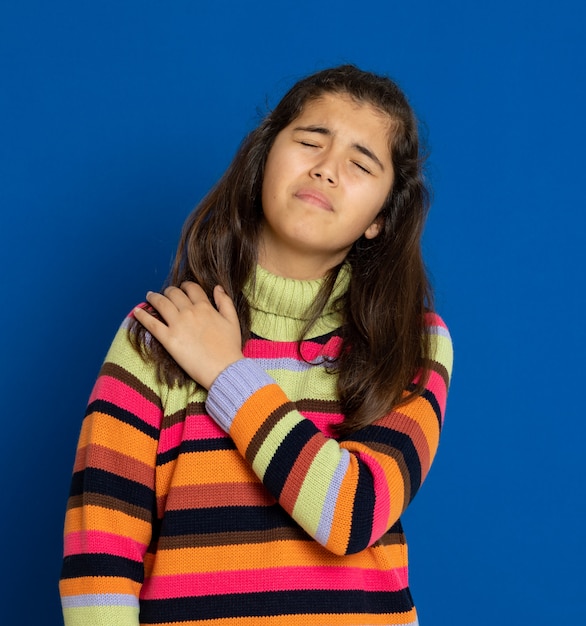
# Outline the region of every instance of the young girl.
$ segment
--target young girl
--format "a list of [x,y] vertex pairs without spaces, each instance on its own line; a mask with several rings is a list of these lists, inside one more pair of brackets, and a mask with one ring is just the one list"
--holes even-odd
[[443,321],[432,311],[431,293],[421,257],[420,242],[427,206],[415,120],[404,96],[393,81],[344,65],[314,74],[296,84],[267,118],[245,140],[226,174],[187,220],[165,294],[148,293],[147,303],[134,310],[117,334],[91,396],[79,443],[67,515],[61,591],[66,625],[223,625],[418,624],[408,584],[406,543],[399,518],[426,477],[438,445],[452,363],[451,341]]

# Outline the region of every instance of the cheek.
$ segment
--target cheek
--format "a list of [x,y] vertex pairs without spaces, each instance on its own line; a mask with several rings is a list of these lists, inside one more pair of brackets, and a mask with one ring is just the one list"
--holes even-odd
[[377,195],[376,204],[378,208],[377,211],[377,215],[383,208],[389,199],[392,192],[392,180],[386,184],[381,187]]
[[263,177],[262,194],[263,200],[266,198],[276,197],[283,185],[283,182],[281,172],[286,171],[285,165],[279,153],[271,150],[267,158]]
[[267,162],[264,173],[262,187],[262,198],[263,206],[268,201],[275,196],[278,186],[277,182],[275,178],[275,173],[274,162],[267,160]]
[[[364,218],[368,220],[370,216],[370,223],[374,221],[382,209],[388,197],[387,189],[378,187],[371,190],[368,196],[368,205],[369,209],[368,214],[369,217]],[[362,196],[363,201],[366,199]]]

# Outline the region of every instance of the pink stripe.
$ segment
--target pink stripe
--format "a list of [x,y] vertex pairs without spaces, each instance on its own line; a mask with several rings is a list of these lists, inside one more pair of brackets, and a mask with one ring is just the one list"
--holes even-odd
[[260,340],[250,339],[245,345],[243,353],[245,357],[252,358],[272,358],[281,357],[298,358],[296,342],[268,342],[264,340]]
[[329,437],[333,437],[335,433],[333,426],[342,422],[343,418],[343,414],[337,414],[317,412],[303,411],[302,415],[313,422],[314,425],[324,434]]
[[101,553],[128,558],[137,561],[142,562],[147,546],[139,543],[129,538],[99,531],[91,531],[87,530],[68,533],[65,537],[64,542],[64,556],[83,554],[94,554]]
[[194,416],[188,416],[185,423],[181,422],[162,430],[160,435],[159,452],[164,453],[171,449],[180,445],[182,441],[226,438],[226,434],[208,415],[198,415]]
[[437,313],[431,312],[427,312],[424,317],[426,326],[439,326],[447,330],[447,326],[441,317]]
[[114,403],[117,406],[139,417],[148,424],[156,428],[160,427],[162,416],[162,412],[160,408],[148,400],[142,395],[131,387],[112,377],[103,375],[98,380],[90,396],[90,403],[95,400],[99,399]]
[[[268,342],[264,340],[256,340],[252,339],[246,343],[244,351],[244,356],[251,358],[292,358],[300,361],[298,351],[298,346],[297,342]],[[334,337],[324,345],[308,340],[303,343],[303,357],[308,360],[314,359],[321,355],[326,356],[338,356],[342,340],[338,337]]]
[[[425,388],[435,396],[440,408],[442,425],[447,401],[447,390],[444,378],[435,371],[431,371]],[[416,384],[420,381],[420,373],[413,379],[413,383]]]
[[153,577],[145,582],[141,595],[141,599],[165,599],[177,597],[199,596],[271,591],[304,590],[326,589],[331,590],[346,590],[367,589],[371,591],[398,591],[407,588],[407,567],[402,567],[383,572],[377,570],[342,567],[283,567],[277,568],[230,571]]
[[362,463],[368,467],[373,477],[373,490],[376,495],[373,516],[373,525],[369,545],[380,538],[388,529],[391,502],[388,482],[389,478],[381,466],[375,458],[363,452],[359,452],[357,455]]
[[207,439],[226,438],[226,433],[207,415],[198,415],[196,416],[189,416],[186,421],[184,440],[198,440]]
[[443,415],[445,411],[447,399],[447,391],[443,377],[436,372],[431,371],[426,387],[427,389],[433,393],[440,407],[442,415],[442,423],[443,421]]
[[180,444],[182,437],[184,423],[177,423],[170,427],[161,430],[159,440],[158,453],[164,453]]

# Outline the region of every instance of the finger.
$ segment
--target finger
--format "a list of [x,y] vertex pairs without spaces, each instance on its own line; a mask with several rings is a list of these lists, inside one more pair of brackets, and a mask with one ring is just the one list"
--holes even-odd
[[190,302],[185,294],[179,289],[174,287],[165,289],[164,294],[149,291],[146,296],[147,301],[159,314],[168,325],[173,321],[182,307],[190,304]]
[[143,325],[145,329],[158,339],[161,340],[168,327],[161,321],[156,318],[143,308],[141,307],[136,307],[133,312],[136,320]]
[[227,321],[234,323],[239,324],[238,314],[231,298],[219,284],[214,289],[214,300],[218,309],[218,311]]
[[181,285],[181,290],[186,294],[190,301],[194,304],[203,300],[209,301],[205,292],[202,287],[198,284],[192,281],[184,281]]
[[181,309],[191,305],[191,300],[187,294],[185,293],[183,289],[175,286],[168,286],[163,292],[162,296],[168,299],[174,306],[177,310],[181,310]]

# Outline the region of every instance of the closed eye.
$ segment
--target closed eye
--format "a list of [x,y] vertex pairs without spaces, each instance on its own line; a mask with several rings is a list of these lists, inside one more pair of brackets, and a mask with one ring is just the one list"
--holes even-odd
[[364,172],[368,174],[372,174],[372,172],[368,169],[359,163],[357,162],[353,162],[356,167],[357,167]]
[[300,141],[297,143],[299,143],[304,146],[311,147],[320,147],[316,144],[305,141]]

